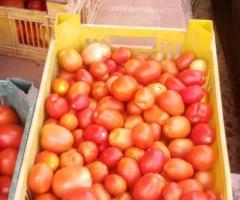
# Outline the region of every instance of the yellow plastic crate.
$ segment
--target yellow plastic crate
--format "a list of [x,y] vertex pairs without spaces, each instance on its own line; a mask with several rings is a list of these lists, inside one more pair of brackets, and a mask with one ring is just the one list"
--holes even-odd
[[168,58],[177,56],[181,51],[188,50],[193,50],[199,58],[207,59],[209,66],[209,74],[206,86],[210,93],[210,103],[212,108],[213,116],[211,123],[217,134],[217,138],[214,146],[218,153],[218,158],[213,171],[215,182],[214,189],[222,195],[222,200],[232,200],[232,195],[229,164],[224,127],[219,77],[214,34],[212,21],[206,20],[189,20],[188,30],[136,27],[137,28],[114,26],[80,25],[79,16],[63,14],[57,17],[55,31],[55,39],[51,41],[50,47],[40,88],[32,125],[30,132],[29,141],[26,148],[22,170],[19,177],[17,191],[15,195],[15,200],[23,199],[27,196],[30,199],[31,194],[27,187],[27,180],[29,169],[33,166],[36,155],[40,148],[39,143],[40,132],[46,115],[44,107],[44,102],[51,90],[51,81],[56,77],[58,70],[57,53],[61,50],[67,47],[73,47],[79,50],[83,49],[88,43],[95,41],[103,41],[111,45],[112,47],[122,45],[132,47],[134,53],[142,53],[140,52],[150,53],[156,51],[162,51]]

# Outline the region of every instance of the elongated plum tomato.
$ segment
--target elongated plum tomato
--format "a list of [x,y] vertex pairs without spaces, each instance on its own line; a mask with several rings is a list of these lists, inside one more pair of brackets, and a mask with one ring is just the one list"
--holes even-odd
[[201,59],[196,59],[191,62],[193,63],[191,63],[189,68],[192,70],[201,72],[203,75],[207,75],[208,68],[207,63],[205,60]]
[[175,139],[170,142],[168,146],[168,148],[170,152],[173,157],[181,158],[185,158],[184,157],[189,150],[194,146],[194,142],[193,144],[192,140],[185,138],[181,138],[183,139]]
[[212,189],[214,181],[214,179],[211,171],[197,171],[194,176],[195,179],[197,180],[203,185],[204,189],[204,190],[208,190]]
[[38,163],[45,163],[52,168],[53,172],[54,171],[59,167],[59,159],[57,155],[56,154],[49,151],[42,151],[37,155],[36,160],[35,162]]
[[215,138],[215,133],[208,123],[199,123],[195,125],[192,130],[191,137],[192,141],[196,144],[199,145],[203,144],[210,145],[214,142]]
[[89,45],[83,50],[82,55],[83,60],[86,65],[90,65],[95,62],[104,61],[111,57],[111,50],[109,46],[103,43],[97,43],[97,42]]
[[111,109],[108,109],[104,110],[96,110],[94,114],[93,119],[95,123],[103,126],[108,130],[113,130],[111,129],[123,127],[124,123],[124,119],[122,114],[119,111]]
[[68,48],[63,50],[58,53],[58,61],[60,66],[65,70],[69,72],[74,72],[81,68],[82,66],[82,59],[81,55],[74,49],[72,48]]
[[160,95],[158,99],[157,98],[157,103],[159,106],[161,108],[167,112],[171,115],[179,115],[183,114],[184,110],[185,109],[183,100],[180,94],[177,92],[173,90],[168,90],[166,91]]
[[169,114],[163,110],[158,106],[157,105],[153,105],[153,107],[144,111],[143,115],[145,122],[150,123],[157,123],[160,125],[166,124],[165,123],[169,117]]
[[109,147],[105,149],[101,154],[99,158],[99,160],[106,164],[109,169],[113,168],[117,165],[118,161],[122,158],[123,155],[121,150],[115,147]]
[[37,163],[39,164],[35,164],[31,169],[29,173],[28,180],[28,185],[31,190],[36,193],[39,194],[46,192],[50,189],[53,175],[53,171],[52,170],[47,164],[43,163]]
[[65,195],[74,190],[79,189],[83,187],[90,187],[92,186],[92,182],[91,175],[89,171],[86,167],[78,166],[74,166],[70,167],[66,167],[59,170],[54,174],[52,181],[52,188],[55,194],[60,198],[61,198]]
[[144,151],[144,150],[137,147],[136,147],[132,146],[134,147],[129,147],[129,148],[125,150],[124,155],[126,157],[132,158],[133,159],[137,161],[139,161],[143,156],[145,152]]
[[73,143],[73,137],[71,132],[67,129],[63,127],[56,124],[47,124],[42,127],[41,136],[40,143],[41,141],[41,147],[45,150],[47,150],[58,154],[68,150],[72,147]]
[[61,168],[65,167],[76,166],[82,166],[83,164],[83,158],[79,152],[75,149],[71,149],[61,154],[60,159],[60,166]]
[[38,196],[34,199],[37,200],[58,200],[58,199],[54,194],[50,193],[42,193],[44,194],[36,195]]
[[175,181],[178,181],[186,179],[192,177],[192,176],[194,172],[192,165],[184,160],[179,158],[171,158],[164,164],[163,171],[166,175],[166,176]]
[[136,106],[143,110],[145,110],[149,109],[153,106],[155,101],[155,97],[154,95],[148,87],[142,87],[138,89],[134,97],[134,101],[136,105]]
[[176,65],[173,61],[169,60],[164,60],[161,62],[162,70],[163,72],[167,72],[173,74],[175,77],[178,73],[178,69]]
[[108,109],[112,109],[120,111],[123,111],[124,109],[124,104],[122,102],[115,98],[111,96],[107,96],[105,97],[104,97],[100,100],[98,104],[97,109],[102,110]]
[[65,98],[58,96],[60,95],[54,94],[52,94],[48,96],[46,100],[45,106],[47,113],[50,117],[58,119],[63,115],[68,112],[69,109],[67,100]]
[[204,92],[203,88],[199,85],[193,85],[189,86],[185,88],[183,88],[180,92],[180,93],[185,104],[190,104],[198,102],[201,100],[204,94]]
[[92,124],[88,126],[87,126],[84,132],[84,138],[87,140],[95,142],[96,144],[100,144],[106,141],[108,137],[108,133],[106,129],[102,126],[96,124]]
[[182,194],[182,190],[180,186],[176,183],[175,182],[171,182],[169,183],[163,188],[162,195],[164,199],[165,200],[173,200],[173,199],[175,200],[180,199],[180,198]]
[[67,80],[58,78],[54,80],[53,79],[52,86],[52,91],[57,94],[61,96],[64,96],[67,92],[70,86],[69,82]]
[[179,92],[183,89],[187,87],[177,78],[175,77],[170,77],[168,78],[167,79],[165,84],[168,90],[177,90],[175,91]]
[[127,74],[132,75],[134,75],[136,71],[140,66],[142,62],[139,60],[135,58],[133,58],[129,60],[124,64],[125,69]]
[[78,150],[81,154],[83,156],[84,160],[85,163],[89,163],[95,161],[98,156],[98,149],[97,145],[93,142],[89,141],[83,141],[83,142],[79,144],[78,149]]
[[95,196],[93,191],[92,189],[83,187],[84,188],[79,188],[75,190],[70,192],[63,196],[62,200],[98,200]]
[[91,64],[89,68],[89,71],[95,80],[105,80],[107,79],[109,75],[108,66],[103,62],[95,62]]
[[132,76],[126,75],[122,75],[114,80],[111,85],[111,89],[110,91],[112,95],[116,98],[121,101],[127,101],[131,99],[134,95],[138,87],[138,83],[137,82]]
[[207,196],[202,192],[198,191],[192,191],[187,193],[186,193],[181,196],[180,200],[196,200],[194,199],[199,200],[208,200]]
[[0,108],[0,125],[5,124],[17,124],[19,121],[16,111],[11,107],[7,105],[1,105]]
[[93,119],[94,110],[90,108],[86,108],[84,109],[78,113],[78,124],[80,128],[85,128],[92,123]]
[[163,131],[164,135],[171,139],[184,138],[188,136],[190,134],[191,130],[191,125],[189,121],[186,117],[182,116],[172,116],[166,121],[163,127]]
[[96,198],[97,196],[97,200],[111,200],[111,196],[102,184],[98,183],[94,183],[92,186],[92,190],[95,196]]
[[138,180],[134,186],[133,191],[133,195],[135,199],[140,200],[155,200],[160,199],[162,191],[165,185],[165,181],[163,177],[159,174],[155,173],[149,173],[143,176],[139,179]]
[[121,48],[115,48],[117,49],[113,50],[112,55],[112,59],[118,64],[122,64],[129,60],[129,59],[131,56],[131,51],[128,49],[124,47],[119,47]]
[[195,59],[196,55],[195,56],[194,52],[190,51],[186,51],[181,54],[180,55],[175,61],[176,65],[180,71],[185,70],[183,69],[189,68],[190,65],[193,60]]
[[90,163],[87,165],[86,166],[88,169],[91,175],[92,179],[93,182],[96,183],[101,183],[108,174],[108,170],[107,166],[102,162],[100,161],[96,161],[91,163]]
[[82,68],[78,70],[75,74],[75,79],[78,81],[83,81],[91,85],[93,82],[93,78],[91,74],[85,69]]
[[189,69],[185,70],[180,73],[179,73],[177,77],[187,86],[194,85],[201,85],[205,82],[205,78],[202,72]]
[[141,172],[139,167],[137,161],[131,158],[125,157],[118,162],[117,169],[117,171],[120,176],[124,178],[129,188],[133,187],[136,182],[141,176]]
[[4,175],[5,176],[12,176],[14,172],[16,162],[18,153],[17,149],[13,148],[6,148],[1,151],[0,152],[0,174]]
[[104,81],[97,81],[93,83],[92,88],[92,93],[91,91],[92,98],[97,99],[95,100],[99,100],[107,96],[109,92],[106,84]]
[[124,150],[132,146],[133,144],[131,133],[131,130],[126,128],[116,128],[111,131],[108,138],[110,146],[116,147],[122,150]]
[[71,101],[75,98],[73,97],[77,97],[76,96],[81,94],[89,96],[88,95],[90,94],[91,88],[89,84],[83,81],[78,81],[74,83],[73,83],[69,89],[67,95],[68,99]]
[[110,174],[105,178],[104,183],[105,188],[109,191],[107,192],[111,193],[113,195],[119,195],[125,192],[127,188],[127,185],[125,180],[120,176],[116,174]]

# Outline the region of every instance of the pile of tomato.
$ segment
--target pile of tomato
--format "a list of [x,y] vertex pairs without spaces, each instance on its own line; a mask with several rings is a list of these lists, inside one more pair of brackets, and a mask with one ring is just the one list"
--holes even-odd
[[20,124],[19,118],[16,112],[11,106],[7,105],[0,105],[0,200],[7,200],[12,180],[12,175],[13,175],[18,154],[18,150],[20,146],[23,132],[23,128]]
[[41,130],[40,139],[41,152],[37,155],[35,165],[31,168],[28,178],[28,186],[34,194],[37,200],[112,200],[220,200],[219,195],[213,191],[214,180],[211,171],[217,158],[216,150],[210,146],[215,142],[215,133],[208,123],[211,117],[211,108],[208,102],[208,94],[204,87],[205,79],[208,72],[207,62],[202,59],[197,59],[193,51],[185,51],[178,58],[171,60],[164,59],[160,51],[149,55],[143,54],[133,55],[130,49],[122,47],[112,50],[108,45],[100,43],[92,43],[82,50],[81,53],[71,48],[64,49],[58,53],[59,74],[52,82],[52,93],[46,98],[45,105],[47,117]]

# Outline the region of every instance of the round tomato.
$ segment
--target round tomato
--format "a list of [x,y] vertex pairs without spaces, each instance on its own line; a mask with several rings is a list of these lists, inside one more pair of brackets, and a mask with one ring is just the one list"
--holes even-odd
[[178,74],[178,69],[176,65],[173,61],[169,60],[164,60],[161,62],[162,70],[163,72],[167,72],[173,74],[174,76]]
[[12,181],[10,176],[0,176],[0,195],[8,195],[8,194],[10,190],[11,183]]
[[202,192],[198,191],[194,191],[186,193],[181,196],[180,200],[208,200],[207,196]]
[[185,88],[181,89],[180,93],[185,104],[191,104],[197,102],[199,102],[203,97],[204,93],[204,89],[199,85],[192,85],[190,86],[189,86]]
[[121,48],[118,48],[114,50],[113,50],[112,54],[112,58],[117,64],[121,64],[126,62],[127,61],[128,61],[131,56],[131,51],[128,49],[124,47],[119,47]]
[[54,194],[50,193],[43,193],[45,194],[41,194],[36,197],[35,200],[58,200],[58,199]]
[[57,155],[56,154],[49,151],[42,151],[37,155],[36,160],[35,162],[38,163],[44,163],[51,167],[54,172],[59,166],[59,159]]
[[93,118],[94,110],[90,108],[86,108],[84,109],[78,113],[78,124],[80,128],[85,128],[91,124],[92,124],[93,120]]
[[94,162],[93,162],[85,166],[88,168],[88,169],[91,175],[92,179],[93,182],[96,183],[101,183],[108,174],[108,170],[107,166],[102,162],[100,161],[96,161]]
[[169,114],[160,108],[159,106],[155,105],[153,107],[149,109],[144,111],[143,115],[144,119],[147,123],[158,123],[160,125],[166,124],[165,123],[169,117]]
[[89,188],[86,188],[82,187],[84,188],[79,188],[75,190],[70,192],[70,191],[66,194],[63,196],[62,200],[97,200],[97,198],[95,196],[93,190]]
[[212,189],[214,181],[212,173],[209,171],[199,171],[195,173],[194,178],[197,180],[203,185],[204,189],[204,190],[208,190]]
[[97,145],[93,142],[89,141],[84,141],[81,143],[80,144],[78,148],[79,153],[80,152],[84,159],[85,163],[89,163],[95,161],[98,155],[98,149]]
[[125,192],[127,188],[127,185],[125,180],[120,176],[116,174],[110,174],[105,178],[104,183],[105,188],[109,191],[107,192],[111,193],[113,195],[119,195]]
[[61,96],[64,96],[67,92],[70,86],[69,82],[67,80],[58,78],[56,79],[52,82],[52,91],[57,94]]
[[94,192],[95,197],[97,197],[97,200],[111,200],[111,196],[102,184],[98,183],[94,183],[92,186],[93,194]]
[[141,114],[142,110],[136,105],[134,100],[130,100],[129,102],[128,100],[127,106],[127,110],[129,114],[134,114],[138,115]]
[[106,129],[102,126],[96,124],[92,124],[88,126],[87,126],[84,133],[84,138],[87,140],[95,142],[96,144],[100,144],[106,141],[108,137],[108,133]]
[[5,176],[12,176],[14,172],[16,162],[18,154],[18,150],[14,148],[7,148],[1,151],[0,152],[0,174],[4,175]]
[[60,118],[59,123],[59,124],[63,126],[69,130],[70,130],[70,131],[75,129],[76,127],[77,129],[78,123],[78,119],[75,114],[71,113],[67,113],[65,114]]
[[122,151],[121,152],[118,148],[114,147],[109,147],[105,149],[101,154],[99,158],[99,160],[106,164],[110,169],[115,167],[116,166],[118,162],[122,157],[123,156]]
[[215,133],[212,128],[211,128],[209,124],[205,123],[199,123],[195,125],[192,130],[191,137],[192,141],[197,145],[210,145],[214,142],[215,138]]
[[29,173],[28,180],[28,185],[31,190],[36,193],[40,194],[46,192],[50,189],[53,175],[53,171],[47,164],[43,163],[38,163],[33,166]]
[[172,157],[183,158],[184,158],[184,157],[189,150],[194,146],[194,144],[191,140],[186,138],[181,138],[183,139],[175,139],[170,142],[168,146],[168,148],[172,156]]
[[125,150],[124,155],[126,157],[128,157],[136,160],[137,161],[138,161],[143,157],[145,152],[144,151],[144,150],[137,147],[129,147],[129,148]]
[[80,153],[75,149],[71,149],[61,154],[60,159],[60,166],[61,168],[73,166],[82,166],[83,164],[83,159]]
[[86,95],[82,94],[78,94],[80,95],[77,95],[72,99],[71,104],[71,108],[75,109],[73,110],[76,111],[80,111],[88,107],[90,103],[90,98]]
[[201,191],[202,193],[203,189],[203,185],[197,180],[192,178],[188,179],[186,179],[178,182],[179,185],[182,189],[183,194],[194,191]]
[[131,130],[126,128],[118,128],[114,129],[110,132],[108,140],[110,145],[114,147],[116,147],[122,150],[124,150],[132,146],[133,144],[131,133]]
[[167,89],[163,84],[159,83],[151,83],[153,84],[149,84],[147,87],[151,90],[151,92],[154,94],[155,98],[159,97],[162,93],[166,91]]
[[125,122],[124,127],[127,128],[131,129],[132,128],[137,124],[141,122],[143,122],[143,120],[141,116],[139,115],[129,115],[125,120]]
[[82,68],[80,69],[75,73],[75,77],[76,81],[83,81],[89,84],[90,85],[92,85],[93,81],[93,78],[91,74],[85,69]]
[[134,75],[136,71],[140,66],[142,62],[140,60],[133,58],[129,60],[125,63],[125,64],[124,66],[127,74],[132,75]]
[[11,107],[7,105],[1,105],[0,108],[0,125],[7,124],[17,124],[19,121],[16,111]]
[[78,81],[74,83],[73,83],[69,89],[67,95],[68,99],[71,101],[78,95],[84,94],[83,95],[89,96],[91,89],[90,85],[87,83],[83,81]]
[[180,71],[181,71],[189,67],[192,61],[195,59],[196,55],[195,56],[194,52],[190,51],[185,51],[187,52],[184,52],[181,54],[180,55],[175,61],[176,65]]
[[143,110],[145,110],[149,109],[154,105],[155,99],[154,95],[148,87],[142,87],[138,89],[134,97],[134,101],[137,107],[138,107]]
[[176,183],[175,182],[171,182],[169,183],[163,188],[162,195],[164,200],[176,200],[180,199],[180,198],[182,194],[182,190],[180,186]]
[[92,98],[93,98],[97,100],[99,100],[107,96],[108,94],[108,89],[106,83],[102,81],[97,81],[93,83],[92,88],[92,94],[91,92]]

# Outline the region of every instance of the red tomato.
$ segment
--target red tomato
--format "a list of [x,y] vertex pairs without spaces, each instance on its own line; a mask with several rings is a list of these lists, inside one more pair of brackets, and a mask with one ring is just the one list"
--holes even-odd
[[195,104],[191,104],[187,109],[186,108],[185,115],[189,120],[192,124],[203,122],[208,122],[210,120],[211,116],[211,109],[209,104],[205,103],[193,103]]
[[152,131],[152,127],[149,124],[145,123],[138,123],[137,125],[133,127],[131,137],[132,137],[132,141],[134,145],[140,148],[145,149],[149,147],[153,144],[154,140]]
[[104,110],[96,110],[94,114],[93,119],[95,123],[103,126],[108,130],[113,130],[111,129],[123,127],[124,123],[124,119],[122,114],[119,111],[111,109],[108,109]]
[[8,196],[6,195],[1,195],[0,193],[0,200],[8,200]]
[[133,200],[132,196],[128,193],[126,192],[122,194],[115,197],[115,200]]
[[203,74],[199,71],[194,71],[196,70],[187,69],[189,70],[185,70],[178,74],[178,78],[187,86],[198,84],[196,85],[203,85],[204,81],[205,83],[205,78]]
[[52,181],[52,188],[55,194],[60,198],[61,198],[74,190],[80,189],[83,187],[87,187],[85,188],[91,187],[92,183],[92,181],[91,176],[89,170],[85,167],[77,166],[73,166],[71,167],[66,167],[59,170],[54,174]]
[[206,196],[207,196],[208,200],[221,200],[221,197],[219,196],[220,195],[210,190],[209,190],[205,192]]
[[185,157],[185,160],[192,164],[195,169],[198,170],[211,170],[216,160],[217,155],[215,150],[209,146],[207,145],[195,145],[188,151]]
[[195,173],[194,178],[197,180],[203,185],[204,189],[205,190],[209,190],[213,188],[213,185],[214,181],[212,173],[209,171],[199,171]]
[[58,76],[56,77],[58,78],[67,80],[71,86],[71,83],[75,82],[75,77],[74,73],[69,72],[65,70],[61,69],[59,72]]
[[122,158],[123,154],[122,153],[118,148],[113,147],[109,147],[103,151],[100,156],[99,159],[101,161],[107,165],[109,169],[113,168],[117,165],[118,161]]
[[85,166],[88,168],[88,169],[91,175],[92,179],[93,182],[96,183],[101,183],[108,174],[108,170],[107,166],[102,162],[100,161],[96,161],[94,162],[93,162]]
[[21,0],[2,0],[0,3],[0,5],[4,6],[13,7],[20,8],[24,8],[24,2]]
[[90,108],[86,108],[84,109],[78,113],[78,124],[80,128],[85,128],[89,125],[92,124],[93,120],[93,118],[94,110]]
[[109,74],[108,67],[105,63],[100,61],[101,62],[96,62],[91,64],[89,68],[89,71],[95,80],[106,80],[108,78]]
[[191,137],[192,141],[197,145],[202,145],[206,144],[207,145],[211,145],[215,140],[215,133],[212,128],[211,128],[209,124],[205,123],[199,123],[195,125],[192,130]]
[[87,140],[92,141],[97,144],[100,144],[106,141],[108,137],[108,133],[106,129],[102,126],[96,124],[92,124],[88,126],[87,126],[84,133],[84,138]]
[[187,87],[177,78],[173,77],[169,77],[169,79],[168,77],[165,84],[168,90],[177,90],[175,91],[179,92],[183,89]]
[[159,124],[155,123],[151,123],[152,131],[154,139],[154,141],[159,141],[161,137],[161,126]]
[[110,174],[105,178],[104,183],[105,187],[108,191],[110,193],[113,195],[119,195],[125,192],[127,188],[127,185],[125,180],[120,176],[116,174]]
[[189,86],[181,90],[180,93],[185,104],[191,104],[197,102],[199,102],[202,98],[204,94],[204,91],[202,87],[198,85],[192,85],[190,86]]
[[178,158],[170,158],[164,165],[163,170],[164,172],[167,176],[168,177],[173,180],[176,181],[184,180],[184,179],[192,177],[192,176],[194,172],[193,168],[191,164],[187,162],[182,159]]
[[168,148],[163,142],[159,141],[155,141],[151,147],[156,148],[158,148],[162,150],[165,156],[166,161],[167,160],[171,158],[171,155]]
[[157,98],[161,95],[161,94],[167,90],[167,89],[163,84],[159,83],[153,83],[151,84],[150,84],[147,86],[151,91],[154,95],[156,99]]
[[50,193],[43,193],[45,194],[41,194],[36,197],[35,200],[58,200],[58,199],[54,194]]
[[114,97],[121,101],[127,101],[131,99],[134,95],[138,87],[138,83],[137,82],[132,76],[126,75],[122,75],[114,80],[111,85],[111,89],[110,91]]
[[45,8],[46,6],[44,1],[40,0],[29,0],[27,3],[27,8],[31,10],[38,10],[42,11],[46,10]]
[[51,167],[54,172],[59,166],[59,160],[58,156],[54,153],[47,151],[41,151],[37,156],[35,162],[38,163],[44,163]]
[[68,48],[63,50],[58,53],[58,62],[61,67],[65,70],[69,72],[74,72],[81,68],[82,66],[82,58],[80,54],[74,49],[72,48]]
[[72,147],[73,143],[73,137],[71,132],[67,129],[59,125],[53,124],[47,124],[42,127],[40,143],[41,143],[41,147],[45,150],[52,151],[50,152],[57,153],[61,153],[68,150]]
[[131,188],[133,187],[136,182],[141,176],[141,172],[139,167],[137,161],[132,158],[124,157],[118,163],[117,168],[117,172],[120,176],[124,178],[126,182],[128,187]]
[[4,175],[5,176],[12,176],[14,172],[16,160],[17,160],[18,152],[18,150],[14,148],[5,148],[4,150],[0,151],[0,174]]
[[82,68],[80,69],[75,73],[75,77],[76,81],[83,81],[89,84],[90,85],[92,85],[93,81],[93,78],[91,74],[85,69]]
[[166,124],[165,123],[169,117],[169,114],[163,110],[158,106],[157,105],[153,105],[153,107],[149,109],[144,111],[143,115],[144,119],[147,123],[158,123],[160,125]]
[[122,150],[124,150],[132,146],[133,144],[131,133],[131,130],[126,128],[116,128],[111,131],[108,139],[111,146],[116,147]]
[[173,61],[167,60],[163,60],[161,63],[162,69],[165,74],[166,72],[169,73],[173,74],[174,76],[178,74],[178,69],[176,65]]
[[0,125],[0,149],[9,148],[19,148],[19,147],[21,143],[23,131],[23,127],[19,125],[13,124],[6,124],[4,125]]
[[93,98],[97,100],[99,100],[107,96],[108,94],[108,89],[106,83],[102,81],[97,81],[93,83],[92,88],[92,94],[91,92],[92,98]]
[[114,60],[110,59],[109,59],[105,61],[106,66],[107,65],[109,73],[111,74],[117,71],[118,67],[118,66]]
[[107,139],[106,141],[105,139],[105,141],[98,145],[99,154],[100,154],[106,149],[110,146]]
[[84,159],[85,163],[89,163],[95,161],[98,155],[98,149],[97,145],[93,142],[89,141],[84,141],[81,143],[80,144],[78,148],[79,153],[80,152]]
[[63,115],[68,112],[69,108],[68,107],[68,103],[66,99],[56,94],[52,94],[48,96],[45,102],[45,107],[47,112],[50,117],[58,119]]
[[157,102],[160,107],[161,108],[167,112],[171,115],[179,115],[183,114],[185,108],[184,107],[184,103],[182,98],[180,94],[177,92],[173,90],[168,90],[161,94],[157,100]]
[[131,51],[128,49],[124,47],[119,47],[121,48],[118,48],[114,50],[113,49],[112,55],[112,59],[118,64],[122,64],[129,60],[129,59],[131,56]]
[[181,200],[208,200],[207,196],[202,192],[198,191],[191,191],[193,192],[189,192],[187,193],[182,195],[180,199]]
[[125,120],[125,122],[124,127],[127,128],[131,129],[132,128],[137,124],[141,122],[143,122],[143,120],[141,116],[139,115],[129,115]]
[[0,125],[7,124],[17,124],[19,121],[16,111],[11,107],[7,105],[0,105]]
[[53,93],[55,93],[61,96],[64,96],[67,92],[70,86],[69,82],[67,80],[58,78],[54,80],[53,79],[52,85],[52,89]]
[[48,118],[44,121],[44,125],[47,124],[52,124],[50,123],[57,124],[58,124],[58,120],[53,118]]
[[72,133],[74,140],[74,147],[77,148],[78,148],[79,145],[82,141],[83,143],[84,138],[83,137],[83,130],[81,129],[74,129],[76,130],[72,131]]
[[97,200],[97,199],[94,194],[92,190],[89,188],[79,188],[75,190],[68,193],[63,196],[62,200]]
[[11,182],[12,182],[11,177],[7,176],[0,176],[0,195],[8,195],[8,194],[10,190]]
[[98,183],[94,183],[92,186],[92,189],[94,194],[97,199],[98,200],[111,200],[111,196],[102,184]]
[[174,182],[170,182],[170,183],[166,185],[163,189],[162,194],[164,200],[176,200],[180,199],[180,198],[182,194],[182,190],[180,186],[176,183]]
[[124,155],[126,157],[132,158],[133,159],[137,161],[138,161],[143,157],[145,152],[144,151],[144,150],[137,147],[129,147],[129,148],[125,150]]
[[189,121],[186,117],[182,116],[175,116],[168,118],[163,127],[163,131],[164,135],[171,139],[183,138],[186,137],[190,134],[191,130],[191,125]]
[[127,110],[129,114],[134,114],[138,115],[141,114],[142,110],[136,105],[134,100],[130,100],[129,102],[128,100],[127,106]]
[[74,98],[75,97],[78,95],[84,94],[83,95],[89,96],[91,88],[89,84],[83,81],[78,81],[74,83],[73,83],[68,91],[67,96],[70,101],[72,101]]
[[194,144],[190,139],[184,138],[182,139],[175,139],[170,142],[168,146],[168,148],[172,156],[172,157],[183,158],[184,158],[184,157],[189,150],[194,146]]
[[141,66],[137,68],[135,72],[135,77],[138,82],[144,85],[146,85],[154,81],[160,76],[162,69],[160,63],[154,60],[149,60],[144,62],[140,65]]
[[141,61],[135,58],[131,58],[133,59],[128,60],[125,64],[124,66],[127,74],[132,75],[134,75],[136,71],[140,66],[142,63]]
[[203,187],[201,183],[197,180],[192,178],[188,179],[186,179],[178,182],[179,185],[182,189],[183,194],[194,191],[198,191],[203,192]]
[[185,51],[187,52],[183,52],[175,61],[176,65],[180,71],[181,71],[189,67],[192,61],[195,59],[196,55],[195,56],[194,52],[190,51]]
[[111,96],[108,96],[104,97],[100,100],[98,104],[97,109],[103,110],[108,109],[112,109],[120,111],[123,111],[124,109],[124,104],[120,101]]
[[83,164],[83,158],[79,152],[78,153],[76,149],[71,149],[61,154],[60,159],[60,166],[61,168],[75,166],[82,166]]
[[50,189],[53,175],[53,171],[52,170],[47,164],[43,163],[37,163],[39,164],[35,164],[31,169],[29,173],[28,180],[28,185],[31,190],[36,193],[40,194],[46,192]]
[[201,59],[197,59],[193,60],[189,68],[192,70],[201,72],[202,74],[206,76],[207,74],[208,69],[207,62],[205,60]]
[[78,126],[78,119],[75,114],[69,112],[69,113],[64,114],[60,119],[59,122],[60,125],[65,127],[66,128],[71,131],[72,130],[76,129]]
[[163,177],[159,174],[155,173],[148,173],[140,178],[134,186],[133,191],[133,195],[135,199],[140,200],[156,200],[160,199],[161,193],[165,185],[165,181]]
[[86,95],[82,94],[78,94],[80,95],[76,95],[71,101],[71,107],[76,111],[80,111],[88,107],[90,102],[90,98]]
[[149,148],[145,153],[141,159],[140,158],[139,165],[141,170],[143,174],[146,174],[152,172],[158,173],[161,172],[165,161],[165,157],[163,151],[161,149],[157,148]]
[[172,73],[166,72],[162,74],[161,74],[158,79],[158,82],[165,85],[166,82],[169,77],[174,77],[174,75]]
[[148,87],[142,87],[138,89],[136,93],[134,99],[134,103],[135,101],[136,106],[143,110],[145,110],[149,109],[154,105],[155,99],[154,95]]

